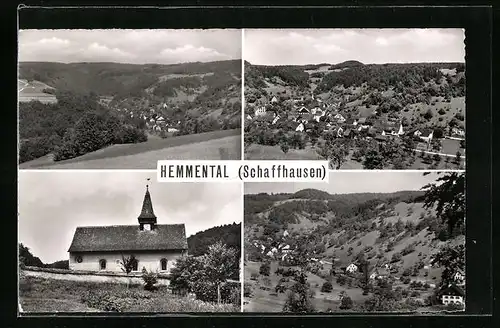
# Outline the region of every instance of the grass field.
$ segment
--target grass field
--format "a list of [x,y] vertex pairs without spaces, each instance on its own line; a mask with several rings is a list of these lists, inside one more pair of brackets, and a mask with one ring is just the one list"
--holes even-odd
[[48,94],[43,92],[44,89],[52,89],[51,87],[41,82],[37,81],[28,82],[24,80],[18,80],[18,86],[19,102],[27,102],[36,100],[45,103],[54,103],[58,101],[54,95]]
[[219,131],[161,139],[151,139],[144,143],[120,145],[115,145],[72,159],[58,162],[54,162],[47,157],[20,164],[21,169],[33,168],[62,169],[76,169],[80,168],[91,169],[156,169],[156,161],[161,160],[237,160],[241,159],[241,129]]
[[[274,289],[280,277],[273,273],[278,267],[277,262],[271,262],[271,273],[267,280],[264,276],[259,275],[258,280],[250,280],[252,273],[259,273],[261,263],[248,261],[245,267],[245,284],[250,284],[252,291],[252,297],[244,299],[245,303],[244,308],[244,312],[282,312],[286,299],[286,293],[275,294]],[[308,281],[311,285],[314,295],[312,302],[316,310],[320,312],[334,311],[338,309],[340,293],[344,291],[356,302],[362,302],[369,296],[363,296],[361,288],[348,288],[338,285],[335,281],[332,281],[333,288],[332,292],[327,293],[321,292],[321,287],[326,280],[309,272],[308,277]],[[260,286],[269,287],[271,291],[263,290]]]
[[23,312],[145,312],[157,312],[161,313],[176,312],[239,312],[240,308],[229,304],[220,305],[203,302],[186,297],[175,296],[164,286],[153,292],[145,291],[142,286],[127,286],[122,284],[79,282],[47,279],[35,277],[23,277],[20,281],[20,301]]

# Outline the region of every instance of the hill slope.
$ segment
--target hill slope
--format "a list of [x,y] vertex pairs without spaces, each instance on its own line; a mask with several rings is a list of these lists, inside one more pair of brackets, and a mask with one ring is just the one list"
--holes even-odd
[[197,256],[203,255],[208,251],[208,247],[218,242],[221,242],[229,247],[235,248],[238,252],[238,254],[241,254],[241,223],[235,223],[226,225],[214,227],[197,233],[188,237],[187,241],[188,243],[188,251],[190,255]]
[[[285,294],[273,293],[274,285],[284,281],[275,272],[278,268],[295,267],[302,261],[307,261],[308,280],[314,293],[313,302],[318,310],[325,311],[338,305],[338,300],[342,292],[346,292],[360,307],[368,298],[357,282],[362,263],[366,263],[368,275],[376,274],[394,280],[394,286],[405,288],[426,284],[425,290],[416,294],[422,302],[431,294],[432,288],[440,285],[443,268],[432,265],[432,259],[443,247],[461,245],[465,242],[463,228],[450,236],[447,228],[437,216],[435,208],[424,206],[424,191],[405,191],[383,194],[369,193],[332,195],[320,190],[306,189],[292,194],[264,195],[245,195],[245,278],[256,295],[250,297],[247,306],[249,311],[281,311],[286,299]],[[264,263],[270,263],[272,268],[268,276],[259,278],[259,267]],[[321,286],[327,281],[333,284],[333,292],[320,291]],[[346,273],[346,269],[352,263],[359,267],[355,273]]]
[[[219,62],[166,65],[149,64],[138,65],[111,63],[74,63],[70,64],[37,62],[23,62],[19,64],[20,117],[21,155],[20,161],[24,162],[46,155],[60,146],[62,139],[69,138],[66,133],[75,128],[75,124],[89,112],[100,111],[119,118],[121,125],[129,125],[141,130],[144,135],[139,138],[131,137],[132,142],[143,141],[147,139],[146,135],[165,138],[172,136],[241,128],[241,60],[232,60]],[[63,159],[76,157],[72,155]]]

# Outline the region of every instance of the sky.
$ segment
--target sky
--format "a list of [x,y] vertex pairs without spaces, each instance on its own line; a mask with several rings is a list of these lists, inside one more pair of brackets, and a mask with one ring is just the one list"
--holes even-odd
[[187,237],[198,232],[217,226],[241,222],[243,213],[241,190],[241,183],[159,183],[156,179],[156,172],[130,172],[116,171],[111,173],[104,171],[44,171],[19,171],[19,211],[18,224],[19,242],[30,248],[34,256],[38,256],[45,264],[69,258],[67,252],[77,226],[139,225],[137,219],[140,214],[148,177],[152,179],[149,183],[152,202],[158,224],[185,224]]
[[334,64],[349,60],[356,60],[366,64],[425,62],[465,62],[465,35],[463,29],[440,29],[435,28],[431,29],[244,29],[244,59],[252,64],[263,65],[300,65],[325,63]]
[[115,29],[111,30],[19,30],[19,61],[60,62],[64,63],[79,62],[110,62],[140,64],[150,63],[163,64],[170,64],[199,61],[204,62],[237,59],[241,59],[241,30],[233,29],[187,30],[136,30]]
[[335,171],[330,172],[329,183],[320,182],[318,183],[245,183],[244,194],[268,193],[293,193],[305,189],[311,188],[325,191],[331,194],[364,193],[388,193],[400,191],[419,190],[426,184],[435,182],[438,176],[434,173],[424,176],[422,172],[416,172],[396,171],[390,172],[372,171],[344,172]]

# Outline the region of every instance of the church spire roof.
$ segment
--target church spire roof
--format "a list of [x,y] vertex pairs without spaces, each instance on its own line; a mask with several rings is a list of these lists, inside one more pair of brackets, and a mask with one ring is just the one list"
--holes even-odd
[[141,223],[156,223],[156,217],[154,213],[152,203],[151,196],[149,191],[149,187],[150,186],[146,185],[146,192],[144,197],[142,209],[140,214],[138,218],[140,224]]

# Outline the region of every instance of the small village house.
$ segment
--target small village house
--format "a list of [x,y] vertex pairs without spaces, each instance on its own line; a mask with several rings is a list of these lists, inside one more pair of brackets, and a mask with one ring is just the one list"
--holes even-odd
[[290,125],[291,130],[298,132],[303,132],[305,129],[305,127],[303,123],[299,122],[291,122]]
[[465,292],[458,286],[454,284],[452,284],[448,286],[441,289],[438,294],[441,301],[443,305],[454,304],[462,304],[462,306],[465,302]]
[[95,226],[77,227],[71,244],[69,248],[69,266],[70,270],[94,271],[107,271],[122,272],[121,261],[123,257],[135,256],[136,260],[133,266],[133,272],[140,272],[144,267],[149,271],[155,271],[168,273],[175,265],[177,258],[187,254],[188,248],[184,224],[157,224],[157,218],[154,213],[150,193],[147,187],[137,225]]
[[271,100],[271,103],[277,103],[278,101],[278,100],[276,96],[273,96]]
[[463,271],[462,270],[459,270],[453,275],[453,279],[458,286],[462,286],[465,285],[465,275]]
[[350,264],[350,265],[346,267],[346,272],[353,273],[357,272],[358,270],[358,266],[353,263]]
[[267,111],[265,106],[261,106],[261,107],[256,108],[254,112],[254,116],[260,116],[265,114],[266,112]]

